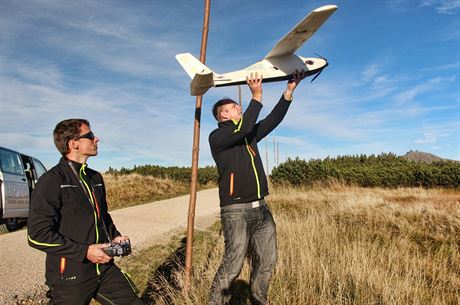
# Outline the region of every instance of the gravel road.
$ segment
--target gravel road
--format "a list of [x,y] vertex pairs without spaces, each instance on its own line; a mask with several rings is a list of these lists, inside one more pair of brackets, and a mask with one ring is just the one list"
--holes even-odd
[[[15,304],[19,300],[32,297],[38,293],[42,293],[46,288],[44,280],[45,254],[28,246],[26,230],[0,235],[0,283],[0,304]],[[189,195],[118,210],[111,212],[114,222],[121,233],[130,237],[134,252],[150,245],[167,242],[173,234],[185,230],[187,222]],[[196,205],[195,228],[205,228],[218,220],[219,210],[217,188],[198,192]]]

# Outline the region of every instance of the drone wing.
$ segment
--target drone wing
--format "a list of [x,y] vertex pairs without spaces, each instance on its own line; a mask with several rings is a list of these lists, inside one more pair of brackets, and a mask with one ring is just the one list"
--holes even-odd
[[313,11],[308,15],[277,43],[273,49],[265,56],[266,60],[268,58],[293,54],[297,49],[301,47],[304,42],[310,38],[329,17],[333,13],[339,8],[335,5],[327,5],[318,8]]

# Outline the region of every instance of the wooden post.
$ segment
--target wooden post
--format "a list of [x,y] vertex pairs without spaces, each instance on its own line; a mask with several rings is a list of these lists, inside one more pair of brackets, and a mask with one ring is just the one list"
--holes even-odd
[[[194,133],[192,153],[192,166],[191,181],[189,205],[188,215],[186,247],[185,270],[183,293],[188,294],[190,287],[191,280],[192,250],[193,244],[194,224],[196,200],[197,188],[198,167],[199,153],[200,127],[201,114],[202,100],[202,96],[196,96],[196,104],[194,126]],[[206,53],[208,33],[210,9],[210,0],[205,0],[204,18],[202,32],[202,38],[200,54],[200,60],[204,65],[206,58]]]

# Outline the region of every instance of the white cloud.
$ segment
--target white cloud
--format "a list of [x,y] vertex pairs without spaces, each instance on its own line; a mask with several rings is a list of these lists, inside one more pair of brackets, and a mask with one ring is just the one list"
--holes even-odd
[[405,103],[413,100],[419,95],[426,92],[439,90],[449,84],[455,81],[456,77],[448,77],[450,78],[442,77],[435,77],[437,78],[430,79],[424,83],[420,83],[416,85],[411,88],[399,93],[395,95],[395,99],[400,103]]
[[450,70],[454,70],[458,71],[460,68],[460,62],[451,62],[453,63],[448,63],[441,65],[424,68],[423,67],[422,71],[439,71]]
[[406,11],[413,8],[414,4],[420,7],[427,7],[432,8],[439,14],[448,14],[450,15],[457,14],[460,9],[460,0],[420,0],[416,1],[412,0],[387,0],[385,3],[386,7],[392,12],[397,12],[395,13]]
[[418,139],[414,141],[414,143],[419,144],[429,144],[436,143],[437,141],[437,135],[433,132],[424,132],[423,135],[423,137]]
[[[143,12],[139,12],[129,6],[112,5],[108,9],[107,4],[94,2],[75,2],[69,3],[61,1],[37,2],[31,1],[24,5],[17,4],[7,8],[12,12],[12,17],[8,18],[3,32],[8,33],[3,41],[2,56],[10,61],[19,62],[17,55],[12,50],[23,45],[28,41],[38,47],[34,52],[44,52],[40,59],[48,56],[51,60],[62,61],[63,58],[68,57],[66,61],[85,61],[97,67],[99,65],[108,71],[145,77],[150,77],[160,71],[166,77],[176,75],[170,73],[178,67],[173,60],[175,52],[184,47],[184,42],[169,31],[164,31],[165,24],[157,21],[156,16],[148,16]],[[152,3],[152,7],[158,6],[161,12],[161,3]],[[53,57],[52,53],[59,53],[60,57]],[[40,10],[40,14],[35,13]]]
[[456,128],[450,124],[439,124],[433,125],[429,124],[431,125],[426,125],[421,127],[419,133],[418,138],[414,140],[415,144],[423,145],[430,144],[438,144],[440,140],[444,138],[448,138],[452,136],[452,132]]
[[460,9],[460,0],[420,0],[420,6],[423,7],[433,7],[438,13],[443,14],[457,14]]
[[372,81],[376,76],[380,74],[380,71],[381,69],[379,65],[374,63],[375,64],[368,65],[362,73],[365,81]]

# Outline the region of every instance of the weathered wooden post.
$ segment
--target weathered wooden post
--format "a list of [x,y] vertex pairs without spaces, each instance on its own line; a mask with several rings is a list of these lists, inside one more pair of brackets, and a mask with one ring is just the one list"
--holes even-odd
[[[189,205],[188,215],[186,248],[185,273],[183,291],[186,295],[189,292],[191,280],[192,250],[193,244],[194,224],[197,188],[198,167],[199,153],[200,127],[202,100],[202,95],[196,97],[196,104],[194,126],[194,135],[192,153],[192,166],[191,181]],[[202,38],[200,54],[200,61],[205,64],[207,43],[210,9],[210,0],[205,0],[204,18],[202,32]]]

